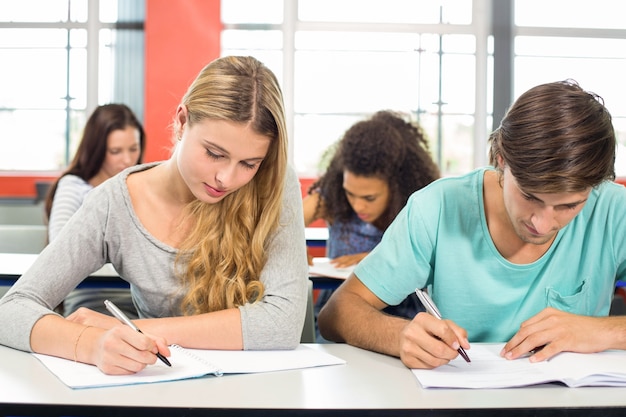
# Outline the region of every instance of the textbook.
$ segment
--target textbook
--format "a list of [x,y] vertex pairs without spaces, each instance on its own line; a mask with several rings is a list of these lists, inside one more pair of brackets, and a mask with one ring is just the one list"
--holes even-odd
[[221,376],[225,374],[258,373],[324,366],[346,364],[344,360],[319,350],[301,344],[293,350],[249,351],[205,350],[184,348],[177,345],[171,345],[170,367],[157,360],[155,364],[148,366],[140,372],[130,375],[108,375],[101,372],[96,366],[90,365],[52,356],[33,353],[35,357],[64,383],[71,388],[77,389],[162,382],[210,376]]
[[348,278],[355,268],[355,264],[351,266],[342,268],[338,268],[334,266],[330,263],[330,259],[325,257],[316,257],[312,259],[314,264],[309,266],[309,274],[315,276],[327,277],[332,278],[342,279],[344,280]]
[[581,353],[563,352],[546,361],[533,363],[528,360],[528,356],[513,360],[508,360],[498,355],[504,344],[486,344],[474,343],[466,351],[472,362],[468,364],[459,356],[448,364],[434,369],[411,369],[423,388],[510,388],[549,383],[558,383],[571,387],[594,386],[626,386],[626,351],[613,350],[596,353]]

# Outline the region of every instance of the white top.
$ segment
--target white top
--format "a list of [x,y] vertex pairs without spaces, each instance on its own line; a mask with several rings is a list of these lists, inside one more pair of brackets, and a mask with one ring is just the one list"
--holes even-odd
[[82,204],[86,196],[94,187],[83,179],[75,175],[68,174],[59,179],[53,201],[48,224],[48,235],[50,242],[55,238],[63,227]]

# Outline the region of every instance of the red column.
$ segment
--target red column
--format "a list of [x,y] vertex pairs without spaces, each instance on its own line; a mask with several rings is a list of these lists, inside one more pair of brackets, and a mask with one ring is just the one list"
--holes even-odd
[[178,104],[185,91],[202,67],[220,55],[220,37],[222,28],[220,16],[220,0],[147,0],[146,5],[145,38],[145,92],[144,125],[147,137],[147,146],[144,160],[147,162],[168,159],[172,141],[171,124]]

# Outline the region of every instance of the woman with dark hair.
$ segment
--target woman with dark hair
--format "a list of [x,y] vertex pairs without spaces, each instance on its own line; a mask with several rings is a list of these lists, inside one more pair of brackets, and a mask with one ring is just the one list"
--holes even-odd
[[[92,112],[84,128],[81,141],[70,165],[52,185],[45,200],[45,213],[48,220],[48,241],[55,239],[67,222],[82,204],[85,197],[92,189],[123,170],[141,162],[145,144],[145,132],[140,122],[130,108],[123,104],[113,103],[99,106]],[[137,312],[132,302],[129,289],[110,289],[83,288],[72,291],[59,307],[66,316],[82,306],[106,313],[103,302],[107,298],[112,300],[131,317],[137,317]]]
[[[317,219],[324,219],[329,228],[329,239],[327,243],[327,255],[336,267],[344,267],[356,264],[366,256],[380,241],[384,232],[404,205],[411,194],[439,178],[439,169],[429,153],[427,141],[419,125],[411,122],[398,113],[387,111],[379,111],[369,118],[358,122],[348,129],[339,143],[326,171],[310,188],[308,194],[303,201],[305,220],[307,226]],[[424,311],[414,294],[397,306],[390,306],[386,311],[391,314],[412,318],[418,311]],[[331,295],[333,290],[322,290],[316,301],[317,312]]]
[[141,163],[145,146],[145,132],[140,122],[130,108],[126,105],[114,103],[98,106],[91,114],[84,128],[81,140],[73,159],[68,167],[51,186],[45,201],[45,211],[51,235],[55,236],[81,204],[85,194],[93,188],[127,167]]

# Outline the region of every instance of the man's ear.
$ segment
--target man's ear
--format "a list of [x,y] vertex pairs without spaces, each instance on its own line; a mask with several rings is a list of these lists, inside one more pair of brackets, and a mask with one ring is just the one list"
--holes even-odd
[[501,154],[498,154],[497,157],[497,164],[498,164],[497,168],[498,168],[503,171],[504,171],[505,165],[504,161]]

